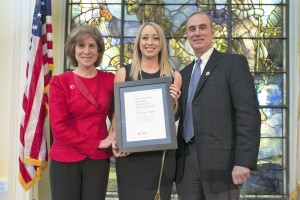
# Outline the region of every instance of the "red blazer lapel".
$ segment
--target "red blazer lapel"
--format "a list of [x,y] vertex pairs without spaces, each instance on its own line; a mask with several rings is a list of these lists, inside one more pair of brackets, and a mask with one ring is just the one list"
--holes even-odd
[[82,81],[78,76],[74,74],[75,82],[77,86],[78,89],[87,100],[91,103],[99,110],[100,110],[100,106],[99,105],[93,96]]

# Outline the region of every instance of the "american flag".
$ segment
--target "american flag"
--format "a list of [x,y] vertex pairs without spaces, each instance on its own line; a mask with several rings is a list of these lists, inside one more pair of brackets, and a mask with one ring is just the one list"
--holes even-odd
[[19,181],[25,190],[29,190],[33,184],[40,180],[42,171],[48,166],[48,155],[46,139],[46,132],[45,121],[48,114],[48,91],[51,72],[53,69],[53,60],[52,29],[51,6],[51,0],[37,0],[35,6],[32,25],[32,29],[27,63],[25,87],[24,92],[22,106],[22,111],[20,130],[19,168]]

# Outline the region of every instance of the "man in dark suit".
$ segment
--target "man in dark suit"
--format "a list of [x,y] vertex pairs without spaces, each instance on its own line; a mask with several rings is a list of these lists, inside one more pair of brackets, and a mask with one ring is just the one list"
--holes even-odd
[[211,200],[229,199],[232,200],[239,199],[239,187],[250,178],[250,169],[256,169],[260,138],[260,115],[256,91],[254,85],[253,77],[249,71],[248,63],[245,56],[219,52],[213,48],[212,43],[215,32],[212,20],[207,14],[200,12],[195,12],[187,19],[187,38],[195,54],[195,60],[190,64],[180,71],[183,81],[181,95],[179,100],[180,118],[178,129],[177,169],[176,176],[177,191],[180,200],[198,200],[202,199]]

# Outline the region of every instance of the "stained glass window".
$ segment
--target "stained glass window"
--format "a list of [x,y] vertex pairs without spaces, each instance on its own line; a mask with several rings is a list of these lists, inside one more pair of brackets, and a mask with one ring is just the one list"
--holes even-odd
[[[195,11],[205,11],[212,17],[217,31],[213,46],[220,51],[226,51],[245,55],[249,62],[250,70],[253,75],[258,96],[262,121],[261,140],[258,165],[259,170],[252,172],[252,178],[244,185],[242,194],[249,198],[263,198],[270,199],[287,197],[288,192],[286,187],[287,183],[287,124],[286,126],[288,109],[287,100],[287,70],[286,61],[288,57],[287,44],[287,17],[288,9],[286,0],[69,0],[67,5],[68,11],[67,26],[69,30],[78,25],[87,23],[98,27],[104,37],[105,43],[105,53],[100,68],[107,71],[115,71],[121,66],[131,62],[134,40],[137,30],[142,23],[148,21],[154,21],[162,26],[167,38],[171,65],[176,69],[180,70],[193,60],[193,52],[185,37],[186,29],[185,23],[188,16]],[[115,172],[111,170],[108,195],[116,195],[117,190]],[[66,61],[65,70],[69,70],[73,68]]]

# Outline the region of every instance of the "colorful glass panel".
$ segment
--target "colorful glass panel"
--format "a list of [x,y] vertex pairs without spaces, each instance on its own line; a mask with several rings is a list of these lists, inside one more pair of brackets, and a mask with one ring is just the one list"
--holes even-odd
[[[189,15],[196,11],[205,11],[212,17],[216,31],[214,46],[218,51],[237,53],[245,55],[249,63],[251,73],[253,74],[259,102],[262,121],[261,134],[261,141],[259,154],[258,169],[252,172],[252,177],[243,188],[242,194],[249,198],[263,198],[270,199],[287,197],[287,192],[285,186],[286,176],[286,141],[287,101],[286,74],[288,70],[286,64],[287,56],[287,21],[286,16],[288,12],[286,0],[69,0],[68,5],[68,20],[67,29],[71,30],[76,25],[87,23],[98,27],[104,37],[105,43],[105,50],[103,61],[99,67],[103,70],[114,72],[123,65],[131,62],[134,40],[139,26],[145,21],[154,21],[161,25],[166,34],[171,65],[176,69],[180,70],[193,60],[193,52],[185,37],[186,29],[185,23]],[[108,193],[117,195],[116,175],[114,169],[114,162],[112,162]],[[67,63],[64,70],[73,69]]]
[[283,137],[284,135],[284,121],[283,123],[284,117],[284,110],[280,108],[262,108],[261,111],[261,137],[267,138],[268,137],[272,138],[273,137]]
[[282,74],[262,73],[258,73],[254,76],[258,97],[258,99],[261,106],[278,106],[283,105],[284,100],[282,99],[284,98],[283,81],[285,81]]

